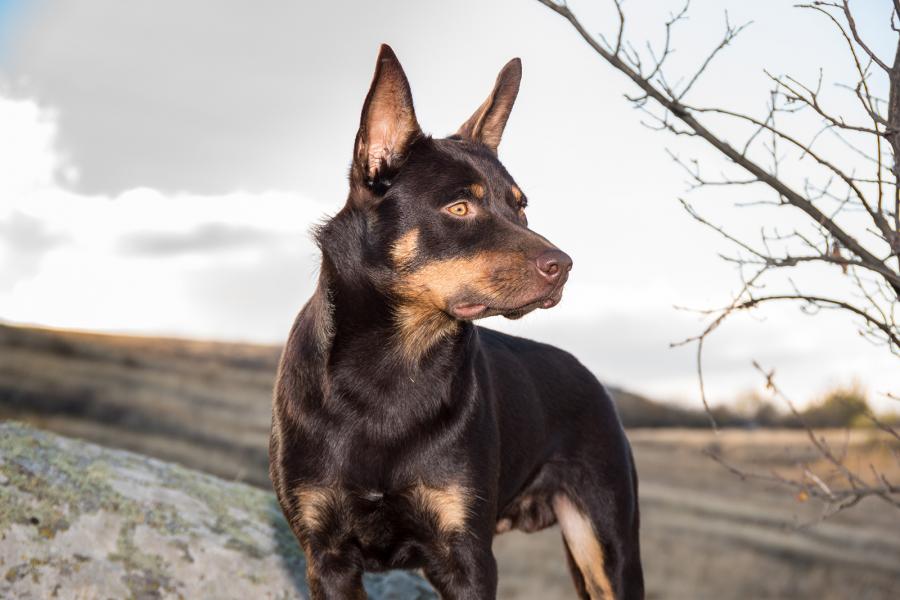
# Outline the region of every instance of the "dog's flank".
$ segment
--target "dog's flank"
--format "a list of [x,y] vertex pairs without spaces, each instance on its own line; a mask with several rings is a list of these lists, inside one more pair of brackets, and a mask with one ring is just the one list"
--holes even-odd
[[638,538],[637,483],[628,443],[607,392],[579,362],[556,348],[476,327],[471,321],[493,315],[515,318],[559,303],[572,266],[571,258],[528,227],[526,196],[499,161],[496,153],[519,87],[521,64],[515,59],[502,69],[486,102],[449,138],[435,139],[424,134],[417,121],[408,82],[393,52],[383,45],[360,120],[350,172],[350,192],[345,206],[315,233],[323,257],[316,291],[298,315],[285,347],[275,387],[269,470],[279,502],[306,554],[312,598],[365,598],[361,575],[365,570],[421,569],[443,598],[488,599],[496,596],[497,572],[490,545],[494,534],[516,528],[530,533],[560,522],[575,586],[580,598],[627,600],[644,597]]

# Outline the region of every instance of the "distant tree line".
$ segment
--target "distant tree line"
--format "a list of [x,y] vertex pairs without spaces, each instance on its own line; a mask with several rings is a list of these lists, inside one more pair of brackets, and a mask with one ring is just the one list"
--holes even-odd
[[734,424],[742,424],[746,426],[799,428],[805,426],[817,429],[822,428],[841,428],[874,426],[871,416],[875,414],[869,404],[865,390],[858,383],[833,388],[803,409],[798,411],[799,415],[783,411],[772,401],[761,395],[754,393],[744,396],[732,407],[723,407],[713,409],[720,414],[716,418],[721,422],[730,421]]
[[[900,424],[900,415],[883,415],[878,418],[870,405],[865,389],[858,383],[834,387],[796,414],[783,410],[772,400],[756,392],[750,392],[738,398],[736,402],[711,407],[711,411],[719,427],[762,428],[851,428],[876,426],[873,416],[884,423]],[[705,411],[687,409],[672,404],[655,402],[621,390],[612,390],[621,417],[626,427],[685,427],[690,428],[708,427],[709,419]]]

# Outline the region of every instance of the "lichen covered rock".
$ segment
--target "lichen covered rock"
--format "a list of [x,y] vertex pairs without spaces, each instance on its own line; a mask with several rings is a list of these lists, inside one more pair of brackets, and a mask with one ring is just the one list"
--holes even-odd
[[[61,437],[15,423],[0,423],[0,598],[87,598],[283,599],[308,597],[303,556],[271,493],[142,456]],[[366,576],[366,587],[372,599],[430,599],[436,597],[424,581],[406,572]]]

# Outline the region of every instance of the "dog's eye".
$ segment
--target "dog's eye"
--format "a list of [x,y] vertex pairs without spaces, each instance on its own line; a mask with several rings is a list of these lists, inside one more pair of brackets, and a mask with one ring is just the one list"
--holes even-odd
[[458,202],[446,208],[452,214],[459,217],[463,217],[469,214],[470,210],[469,206],[467,202]]

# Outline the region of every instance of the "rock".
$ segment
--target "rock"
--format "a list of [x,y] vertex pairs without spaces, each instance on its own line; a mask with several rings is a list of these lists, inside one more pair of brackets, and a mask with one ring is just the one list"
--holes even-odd
[[[17,423],[0,423],[0,598],[44,599],[91,598],[277,599],[308,598],[304,558],[271,493],[128,452],[109,449],[43,432]],[[405,571],[366,576],[366,588],[373,599],[431,599],[436,597],[424,580]]]

